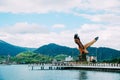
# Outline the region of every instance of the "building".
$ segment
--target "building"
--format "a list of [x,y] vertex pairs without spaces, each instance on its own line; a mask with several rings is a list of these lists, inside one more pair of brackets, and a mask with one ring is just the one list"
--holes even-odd
[[90,62],[97,62],[97,57],[95,56],[87,56],[87,61]]
[[65,61],[73,61],[73,57],[69,56],[65,58]]

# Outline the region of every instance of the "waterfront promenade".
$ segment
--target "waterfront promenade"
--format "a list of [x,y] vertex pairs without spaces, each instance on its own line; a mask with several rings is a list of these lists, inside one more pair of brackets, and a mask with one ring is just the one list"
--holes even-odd
[[81,64],[72,64],[68,63],[70,64],[67,63],[65,64],[30,64],[28,67],[32,70],[90,70],[105,71],[119,71],[120,73],[120,64],[114,63],[116,64],[110,63],[95,63]]

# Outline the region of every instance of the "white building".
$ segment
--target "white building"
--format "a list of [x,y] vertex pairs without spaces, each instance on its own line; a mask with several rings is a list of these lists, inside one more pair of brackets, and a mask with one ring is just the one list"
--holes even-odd
[[92,62],[94,59],[97,63],[97,57],[95,56],[87,56],[87,60],[88,62]]
[[73,57],[69,56],[65,58],[65,61],[73,61]]

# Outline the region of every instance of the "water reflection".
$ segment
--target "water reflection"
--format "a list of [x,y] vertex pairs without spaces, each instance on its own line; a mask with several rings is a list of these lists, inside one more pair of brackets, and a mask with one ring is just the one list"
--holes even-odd
[[4,80],[3,77],[1,73],[2,73],[0,69],[0,80]]
[[92,71],[80,70],[79,72],[79,76],[77,80],[120,80],[120,73],[114,72],[104,72],[100,71],[102,72],[98,71]]
[[79,71],[79,80],[87,80],[88,79],[87,74],[87,72],[85,71]]
[[0,80],[4,80],[2,76],[0,74]]

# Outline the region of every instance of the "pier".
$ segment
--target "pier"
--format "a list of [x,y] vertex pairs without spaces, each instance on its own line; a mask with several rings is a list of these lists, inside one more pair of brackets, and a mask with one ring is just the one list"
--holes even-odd
[[89,63],[87,64],[30,64],[28,67],[32,70],[88,70],[103,71],[115,71],[120,72],[120,64],[115,63],[117,64],[110,63],[109,64],[107,63]]

